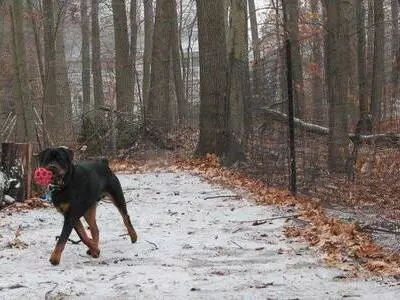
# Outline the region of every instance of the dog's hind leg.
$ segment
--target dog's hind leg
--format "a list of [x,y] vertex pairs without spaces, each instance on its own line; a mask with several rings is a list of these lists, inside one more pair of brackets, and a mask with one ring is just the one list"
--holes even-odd
[[[84,214],[85,219],[89,226],[90,232],[92,236],[93,243],[99,252],[100,254],[99,245],[99,228],[97,227],[96,218],[96,204],[95,204]],[[88,254],[94,256],[92,257],[96,257],[96,253],[91,253],[92,249],[89,248]]]
[[[96,241],[94,238],[92,239],[89,238],[83,225],[81,221],[79,220],[78,220],[75,225],[75,230],[82,241],[89,249],[87,253],[93,257],[95,258],[99,257],[100,251],[98,245],[98,239],[96,243]],[[90,226],[91,230],[92,226]],[[93,234],[92,232],[92,236],[93,238]]]
[[123,219],[123,221],[126,227],[132,243],[135,243],[137,240],[137,234],[132,224],[129,216],[127,210],[125,198],[123,193],[122,188],[118,179],[113,173],[112,175],[107,188],[107,191],[110,195],[115,206],[116,206],[120,213]]

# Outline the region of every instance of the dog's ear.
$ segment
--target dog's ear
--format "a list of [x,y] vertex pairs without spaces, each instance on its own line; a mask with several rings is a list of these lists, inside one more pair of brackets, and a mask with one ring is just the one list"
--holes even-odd
[[74,155],[73,151],[68,148],[69,147],[62,146],[60,147],[59,148],[59,149],[65,152],[70,162],[72,162],[74,157]]

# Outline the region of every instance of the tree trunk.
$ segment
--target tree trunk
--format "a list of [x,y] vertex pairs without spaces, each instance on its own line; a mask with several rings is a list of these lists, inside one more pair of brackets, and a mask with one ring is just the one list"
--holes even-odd
[[[360,124],[365,124],[369,114],[368,101],[368,94],[366,82],[366,67],[365,42],[366,44],[365,35],[365,10],[363,4],[363,0],[356,0],[357,25],[358,39],[358,56],[357,54],[358,62],[358,72],[359,94],[358,96],[359,100],[359,114]],[[360,134],[369,134],[368,130],[365,126],[361,126],[359,130],[360,130]]]
[[88,117],[86,114],[90,109],[90,47],[89,24],[89,18],[87,4],[87,0],[81,0],[81,25],[82,43],[81,47],[82,63],[82,85],[83,117],[84,119]]
[[298,23],[299,17],[299,4],[298,0],[292,0],[287,2],[288,28],[288,32],[292,47],[291,48],[292,66],[293,70],[294,92],[294,112],[296,117],[301,117],[305,112],[305,102],[303,82],[302,60],[300,51],[299,34],[299,27]]
[[133,82],[132,91],[132,101],[134,101],[135,95],[135,87],[136,69],[136,65],[137,43],[137,34],[138,30],[137,15],[137,0],[131,0],[130,3],[130,27],[131,31],[130,40],[130,54],[133,68],[132,69],[132,78]]
[[187,103],[184,94],[184,88],[182,74],[182,66],[181,57],[180,53],[181,45],[180,33],[178,27],[178,18],[177,13],[176,0],[172,0],[173,4],[173,17],[172,38],[171,42],[172,52],[172,63],[174,83],[175,89],[178,108],[178,121],[180,125],[184,125],[186,123],[187,115]]
[[224,15],[224,6],[222,1],[197,0],[198,32],[200,65],[200,136],[196,151],[197,156],[203,156],[209,153],[214,153],[218,155],[222,155],[226,153],[228,130],[227,126],[228,108],[228,102],[226,94],[227,80],[226,81],[227,64],[226,43]]
[[17,0],[12,2],[12,5],[10,10],[12,27],[12,48],[14,69],[13,90],[13,97],[16,108],[17,121],[15,134],[16,132],[15,140],[18,142],[30,142],[33,138],[33,113],[31,100],[29,95],[30,93],[27,86],[25,56],[25,42],[23,28],[23,0]]
[[253,61],[252,65],[253,69],[253,73],[252,71],[253,76],[252,80],[253,86],[253,96],[261,97],[263,88],[262,75],[261,55],[260,48],[260,43],[258,33],[258,27],[256,9],[254,0],[248,0],[250,25],[252,42]]
[[153,47],[151,65],[151,79],[149,96],[148,109],[146,112],[146,124],[149,124],[152,130],[155,130],[162,134],[167,133],[170,128],[172,120],[170,113],[170,82],[171,44],[173,28],[173,5],[172,0],[157,0],[156,5],[156,11],[153,40]]
[[400,45],[399,38],[400,40],[399,29],[399,20],[398,22],[399,14],[399,0],[391,0],[392,25],[392,42],[391,46],[393,63],[392,63],[391,86],[392,90],[391,91],[390,108],[390,112],[393,113],[394,107],[394,103],[398,96],[398,90],[399,86],[398,85],[400,69]]
[[[314,122],[321,125],[325,122],[324,116],[326,115],[323,103],[324,98],[323,87],[323,59],[321,43],[322,37],[319,33],[316,34],[315,34],[311,43],[312,58],[312,62],[315,66],[312,76],[312,88],[313,110],[313,118]],[[311,10],[311,14],[314,16],[320,16],[319,0],[311,0],[310,6]],[[319,32],[319,25],[314,27],[315,31]]]
[[94,104],[97,109],[100,106],[104,105],[104,98],[103,83],[102,74],[101,57],[100,36],[99,13],[99,0],[92,0],[92,9],[91,7],[92,13],[92,62],[93,82],[93,86]]
[[346,0],[340,0],[336,1],[326,1],[327,11],[327,58],[326,63],[328,91],[329,117],[328,159],[328,167],[331,172],[346,172],[346,163],[349,155],[347,145],[348,141],[347,136],[347,116],[346,111],[348,84],[348,73],[346,67],[346,62],[342,57],[346,57],[348,42],[348,34],[346,22],[346,13],[344,8],[346,7]]
[[56,44],[56,71],[57,89],[57,93],[62,113],[59,118],[63,125],[63,132],[67,134],[64,135],[70,137],[72,133],[72,111],[71,92],[69,80],[68,75],[68,68],[66,60],[64,37],[64,19],[61,14],[62,6],[61,8],[56,0],[55,6],[58,18],[57,23],[58,23],[56,37],[57,35]]
[[151,61],[152,52],[153,30],[153,7],[152,0],[143,0],[144,8],[144,30],[145,34],[144,41],[143,67],[143,89],[142,87],[143,93],[143,103],[145,114],[147,113],[149,100],[150,75]]
[[251,98],[248,63],[248,45],[247,22],[247,0],[231,0],[229,41],[230,41],[228,54],[229,60],[228,85],[229,109],[229,147],[227,155],[228,163],[232,163],[239,160],[245,160],[244,151],[251,128],[250,123],[250,108]]
[[127,26],[127,22],[125,0],[112,0],[112,4],[114,25],[115,51],[115,62],[116,84],[116,94],[117,110],[121,112],[129,113],[133,112],[133,76],[132,60],[130,55],[130,51]]
[[[57,100],[57,87],[55,79],[56,77],[56,59],[55,38],[54,11],[53,0],[43,0],[44,28],[44,55],[45,75],[44,98],[44,102],[42,110],[43,126],[49,133],[51,139],[56,143],[60,142],[62,136],[61,133],[62,126],[61,125],[59,104]],[[50,145],[50,141],[44,140],[44,146],[46,147]]]
[[384,41],[385,35],[384,24],[384,13],[383,2],[380,0],[374,0],[374,20],[375,26],[374,49],[373,69],[372,80],[371,109],[372,121],[374,129],[377,130],[381,116],[381,105],[383,98],[384,72]]
[[[372,86],[373,62],[374,50],[374,32],[375,28],[374,19],[374,0],[367,0],[368,11],[367,26],[367,48],[366,59],[367,63],[366,78],[367,86],[370,87]],[[371,89],[367,90],[369,99],[371,96]]]

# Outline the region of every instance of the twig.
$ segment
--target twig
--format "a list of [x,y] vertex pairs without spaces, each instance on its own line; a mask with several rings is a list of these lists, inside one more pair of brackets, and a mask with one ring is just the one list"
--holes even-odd
[[234,244],[240,248],[241,249],[245,249],[243,247],[234,241],[230,240],[230,242]]
[[263,219],[258,220],[240,221],[240,223],[251,222],[253,226],[261,225],[273,220],[280,219],[285,219],[285,218],[289,219],[296,218],[300,216],[300,214],[293,214],[295,215],[290,215],[280,216]]
[[7,289],[14,289],[21,288],[25,288],[26,286],[19,284],[15,284],[13,285],[8,286],[4,287],[0,287],[0,291]]
[[220,196],[215,196],[205,197],[204,200],[212,199],[221,198],[226,198],[241,199],[241,196],[237,195],[218,195]]
[[154,250],[158,250],[160,248],[157,246],[158,245],[150,241],[146,240],[146,242],[154,246],[155,247]]
[[362,231],[363,230],[370,231],[375,231],[387,233],[396,235],[400,235],[400,232],[398,231],[387,229],[383,228],[373,227],[369,225],[364,225],[366,226],[361,226]]

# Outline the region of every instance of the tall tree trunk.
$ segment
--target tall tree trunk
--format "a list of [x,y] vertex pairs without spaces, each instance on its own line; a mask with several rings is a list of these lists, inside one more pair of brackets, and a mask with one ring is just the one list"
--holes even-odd
[[390,104],[390,112],[393,113],[395,99],[397,99],[398,95],[399,87],[398,83],[400,75],[400,46],[399,23],[398,19],[399,17],[399,0],[391,0],[392,25],[392,43],[391,47],[392,51],[392,57],[393,61],[392,65],[391,84],[392,86]]
[[12,2],[10,13],[11,11],[12,34],[12,48],[14,68],[13,93],[14,102],[16,107],[17,122],[16,125],[15,138],[16,142],[29,142],[33,140],[33,114],[32,105],[27,86],[25,56],[25,47],[23,27],[23,0],[16,0]]
[[305,111],[305,107],[304,86],[303,79],[302,60],[300,51],[299,34],[299,27],[298,23],[299,17],[299,4],[298,0],[292,0],[287,2],[288,28],[288,32],[290,40],[292,45],[291,49],[292,65],[293,70],[294,92],[294,102],[295,100],[294,110],[295,116],[300,118],[304,115]]
[[[43,0],[44,28],[44,55],[45,75],[44,98],[44,102],[42,110],[43,126],[48,131],[53,142],[58,143],[62,141],[62,124],[59,117],[60,113],[59,105],[57,97],[57,87],[55,79],[56,77],[56,57],[55,40],[54,9],[53,0]],[[45,146],[49,146],[50,141],[44,140]]]
[[178,121],[180,125],[185,124],[187,117],[187,103],[184,94],[184,88],[182,74],[182,65],[180,51],[181,47],[181,43],[180,34],[178,26],[178,18],[177,13],[176,0],[172,0],[173,4],[173,17],[172,38],[171,42],[172,52],[172,63],[174,82],[178,108]]
[[348,29],[346,23],[346,0],[339,0],[335,1],[325,0],[327,12],[327,42],[326,53],[327,57],[326,64],[328,89],[329,119],[328,159],[328,167],[331,172],[346,172],[346,163],[349,155],[347,147],[348,142],[347,137],[347,125],[346,102],[348,87],[348,72],[346,68],[346,61],[342,58],[346,56],[348,44]]
[[83,117],[85,118],[89,117],[85,114],[90,110],[90,46],[89,23],[89,17],[88,13],[87,0],[81,0],[81,25],[82,43],[81,47],[82,63],[82,89],[83,99],[82,97],[83,105]]
[[170,84],[171,43],[173,27],[173,5],[172,0],[157,0],[156,5],[156,11],[153,40],[153,47],[151,65],[151,79],[149,96],[148,109],[146,112],[146,124],[150,124],[151,128],[160,132],[161,133],[167,133],[170,128],[172,120],[170,113]]
[[92,13],[92,63],[93,83],[93,87],[94,103],[96,108],[104,104],[104,98],[103,83],[102,74],[101,57],[100,36],[99,13],[99,0],[92,0],[92,9],[91,7]]
[[115,63],[117,110],[121,112],[133,112],[133,91],[132,60],[130,55],[130,51],[127,26],[127,22],[125,0],[112,0],[112,4],[114,25],[115,51]]
[[150,77],[151,63],[152,50],[153,32],[153,7],[152,0],[143,0],[144,8],[144,35],[145,33],[144,42],[143,67],[143,86],[142,90],[143,98],[143,103],[145,114],[147,113],[149,100]]
[[[317,124],[323,125],[325,120],[324,119],[325,113],[323,102],[324,97],[323,90],[323,59],[321,43],[322,38],[320,34],[315,34],[311,43],[312,59],[312,63],[316,66],[312,75],[312,88],[313,110],[313,121]],[[320,15],[319,0],[311,0],[310,2],[311,14],[316,17]],[[315,26],[314,28],[317,33],[320,26]]]
[[62,15],[62,8],[56,0],[55,5],[56,16],[58,16],[56,23],[58,24],[57,28],[56,37],[56,70],[57,92],[57,98],[59,99],[59,103],[63,113],[59,118],[60,118],[63,125],[63,131],[68,134],[64,136],[69,136],[72,132],[72,111],[71,92],[69,80],[68,75],[68,68],[66,60],[64,37],[64,19]]
[[383,98],[384,72],[384,41],[385,35],[384,24],[384,11],[383,2],[380,0],[374,0],[374,21],[375,25],[374,46],[373,72],[372,77],[371,111],[372,121],[375,131],[378,127],[381,116],[381,105]]
[[130,3],[130,27],[131,31],[130,40],[130,54],[132,62],[133,69],[132,70],[132,75],[133,85],[132,96],[134,102],[135,94],[135,87],[136,69],[136,65],[137,43],[137,34],[138,30],[137,15],[137,0],[131,0]]
[[248,56],[247,12],[247,0],[231,0],[229,41],[230,41],[228,54],[229,60],[228,85],[229,109],[229,118],[228,122],[229,130],[229,147],[227,155],[228,163],[234,162],[238,160],[245,160],[244,151],[250,131],[250,110],[251,96],[249,79]]
[[[375,28],[374,19],[374,0],[367,0],[368,17],[367,18],[367,41],[366,58],[367,64],[366,68],[367,68],[366,78],[367,86],[370,87],[372,86],[373,63],[374,49],[374,32]],[[368,93],[368,98],[372,97],[371,96],[371,91],[369,88]]]
[[196,151],[197,156],[203,156],[209,153],[214,153],[218,155],[222,155],[226,153],[228,130],[227,126],[228,108],[228,103],[226,93],[227,82],[226,78],[227,66],[226,41],[224,15],[225,17],[223,1],[197,0],[198,32],[200,65],[200,136]]
[[252,74],[253,76],[252,80],[253,86],[253,96],[261,97],[262,91],[263,89],[262,74],[261,57],[260,44],[258,32],[258,27],[256,9],[254,0],[248,0],[249,12],[250,25],[251,31],[252,46],[253,58],[253,70]]
[[368,94],[366,80],[366,53],[365,49],[366,45],[365,32],[365,9],[363,4],[363,0],[356,0],[357,25],[358,39],[358,56],[357,54],[358,62],[358,72],[359,94],[358,96],[359,100],[359,113],[362,126],[360,128],[360,134],[365,134],[369,133],[366,124],[368,117],[369,113],[368,102]]

